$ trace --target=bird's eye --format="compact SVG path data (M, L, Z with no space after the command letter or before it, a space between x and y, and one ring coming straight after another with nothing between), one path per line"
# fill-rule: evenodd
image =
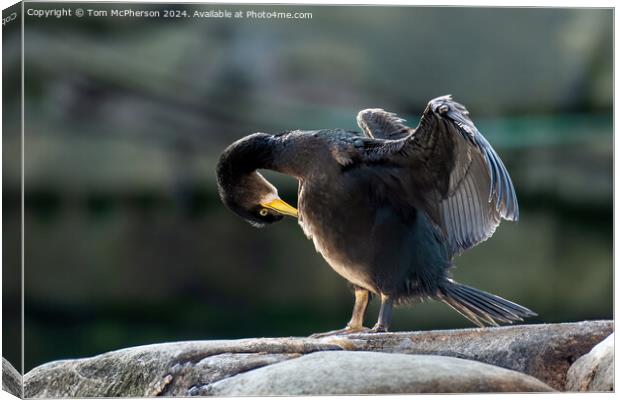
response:
M265 208L264 208L260 210L259 213L260 216L264 217L268 215L268 210Z

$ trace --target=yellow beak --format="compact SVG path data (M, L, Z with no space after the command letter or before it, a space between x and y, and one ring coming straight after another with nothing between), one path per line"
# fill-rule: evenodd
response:
M282 214L291 216L296 218L298 217L298 213L297 209L288 204L281 199L276 199L266 203L260 203L263 207L274 210Z

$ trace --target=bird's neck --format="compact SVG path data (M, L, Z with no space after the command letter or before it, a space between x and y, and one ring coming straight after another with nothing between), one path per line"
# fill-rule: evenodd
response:
M291 152L286 150L286 146L281 139L277 136L261 133L257 133L244 138L234 143L225 150L220 159L218 166L218 178L222 184L240 182L255 175L259 169L266 169L297 177L296 163L290 159Z

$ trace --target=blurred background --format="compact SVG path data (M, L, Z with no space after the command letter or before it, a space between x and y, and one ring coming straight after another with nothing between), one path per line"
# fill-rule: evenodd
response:
M54 359L89 356L128 346L176 340L304 335L343 327L350 317L354 297L343 279L330 269L292 218L258 231L224 208L216 193L214 168L218 155L231 142L255 131L276 132L289 129L342 128L357 130L355 115L361 108L380 107L400 114L414 126L430 98L450 93L469 108L474 122L501 155L513 179L522 211L519 223L504 222L490 240L457 258L454 276L458 280L525 305L540 314L526 323L559 322L612 318L612 121L612 10L597 9L500 9L464 8L174 5L132 5L132 9L218 10L273 10L312 13L312 19L284 20L92 18L25 19L25 370ZM470 323L442 303L428 303L396 309L393 330L420 330L469 327ZM19 229L19 169L5 171L5 230ZM296 180L268 172L284 200L296 204ZM19 134L5 136L7 165L19 156ZM20 58L4 59L17 80ZM372 327L379 308L374 301L366 318ZM84 8L108 10L119 5L88 3ZM20 109L17 97L4 107Z

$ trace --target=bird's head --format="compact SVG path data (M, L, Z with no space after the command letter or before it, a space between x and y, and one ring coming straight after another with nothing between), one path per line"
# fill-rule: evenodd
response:
M285 214L297 218L297 210L282 200L278 195L277 189L255 170L262 168L269 168L273 161L273 152L271 148L274 144L274 139L272 135L261 133L257 133L239 140L230 145L221 155L217 167L217 178L219 195L223 202L228 208L255 227L261 227L281 220Z
M256 227L260 227L280 221L284 215L288 215L297 218L297 210L285 202L278 196L277 189L258 173L255 172L240 178L234 185L220 185L219 190L220 196L224 204L232 211L252 225Z

